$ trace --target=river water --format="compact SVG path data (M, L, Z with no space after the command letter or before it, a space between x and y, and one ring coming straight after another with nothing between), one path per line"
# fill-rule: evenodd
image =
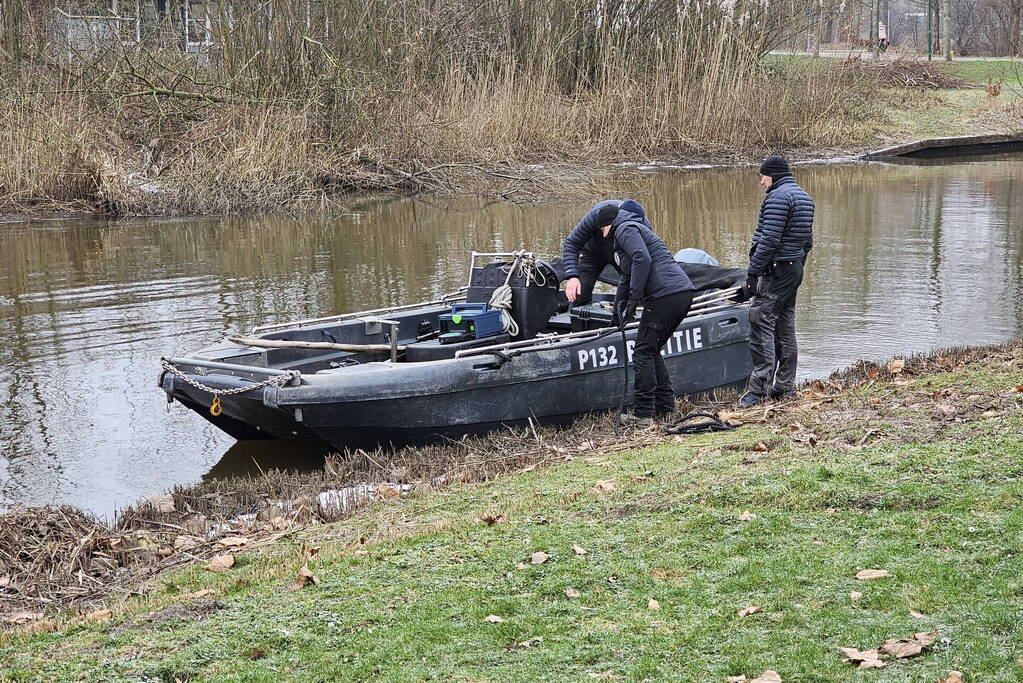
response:
M184 354L259 324L422 300L450 291L464 282L468 252L528 248L543 254L558 254L562 238L591 202L512 203L478 200L397 199L367 204L343 217L174 220L40 220L0 225L0 503L70 503L105 515L147 493L251 467L254 456L263 466L293 463L315 466L316 460L283 443L238 444L180 405L168 406L155 383L160 355ZM1000 155L914 163L826 164L796 167L797 178L817 201L816 242L798 308L801 378L824 376L861 358L877 359L939 347L1002 341L1023 331L1023 156ZM762 193L750 168L643 171L636 190L654 225L672 249L700 246L727 264L743 265Z

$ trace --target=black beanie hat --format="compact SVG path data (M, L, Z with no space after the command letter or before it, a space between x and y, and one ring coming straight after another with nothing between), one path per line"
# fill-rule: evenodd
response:
M597 206L595 220L596 225L601 227L609 225L614 221L617 216L619 209L619 203L610 201Z
M790 173L789 165L786 159L782 156L774 155L765 159L760 168L760 174L773 177Z

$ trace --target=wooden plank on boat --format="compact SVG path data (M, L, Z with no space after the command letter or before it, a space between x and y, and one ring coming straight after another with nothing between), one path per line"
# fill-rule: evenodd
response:
M385 344L349 344L322 342L276 340L239 336L229 336L229 341L242 345L263 348L295 348L339 351L359 353L390 353L392 346ZM405 350L405 345L397 345L397 351L401 352Z

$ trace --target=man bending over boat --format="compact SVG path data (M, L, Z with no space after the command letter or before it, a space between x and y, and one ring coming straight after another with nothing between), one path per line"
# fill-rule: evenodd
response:
M597 203L576 225L564 242L563 255L565 275L568 279L565 290L568 301L574 304L583 305L590 302L596 281L606 266L614 264L612 240L602 234L601 229L611 223L616 217L623 200L608 200ZM649 228L651 227L638 203L632 202L639 211L639 219Z
M779 156L770 156L760 166L760 183L767 193L762 204L750 251L747 288L755 292L749 311L751 353L754 367L748 382L747 391L739 401L741 407L752 407L769 399L779 399L794 395L797 361L797 347L795 329L795 307L797 292L802 281L805 262L813 245L812 228L815 207L811 197L796 183L786 160Z
M654 417L668 416L675 411L675 397L672 383L660 351L688 312L692 303L694 288L689 278L676 261L661 239L652 231L640 204L632 200L623 201L609 224L601 226L601 235L612 240L614 261L621 275L615 298L615 319L622 328L633 318L639 305L643 307L632 357L635 375L633 414L622 416L623 421L641 426L650 426Z

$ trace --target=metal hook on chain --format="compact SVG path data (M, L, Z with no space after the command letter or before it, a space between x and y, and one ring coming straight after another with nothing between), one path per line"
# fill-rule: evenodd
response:
M220 397L216 395L214 395L209 411L213 416L219 416L222 412L222 403Z

